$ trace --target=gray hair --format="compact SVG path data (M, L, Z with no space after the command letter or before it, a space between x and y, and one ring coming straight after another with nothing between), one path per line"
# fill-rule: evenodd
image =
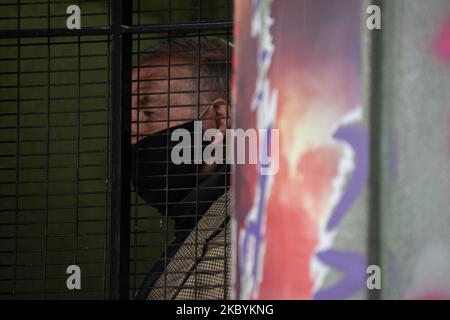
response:
M170 53L170 55L180 57L186 60L188 64L192 64L192 81L197 81L199 73L203 77L207 77L207 83L208 99L222 98L229 101L230 82L231 74L231 54L233 45L221 38L206 36L193 36L191 37L175 38L161 42L143 51L140 56L140 64L143 65L153 59Z

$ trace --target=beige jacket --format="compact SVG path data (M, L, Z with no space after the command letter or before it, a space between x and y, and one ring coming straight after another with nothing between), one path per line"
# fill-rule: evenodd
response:
M168 264L165 271L156 281L146 298L152 300L171 299L228 299L230 290L230 271L231 231L229 219L231 211L231 198L229 191L216 200L198 222L195 228L188 236L177 252Z

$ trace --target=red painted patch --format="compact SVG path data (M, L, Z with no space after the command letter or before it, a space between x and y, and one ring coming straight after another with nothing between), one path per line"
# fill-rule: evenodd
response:
M436 46L436 52L438 56L442 59L450 61L450 21L448 21L444 26L444 27L439 35L437 39Z

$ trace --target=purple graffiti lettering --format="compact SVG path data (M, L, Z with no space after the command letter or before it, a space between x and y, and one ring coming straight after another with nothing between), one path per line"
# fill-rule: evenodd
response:
M264 96L264 92L262 91L260 92L258 92L257 96L257 100L258 102L262 101Z
M265 241L264 236L266 209L266 198L268 179L271 178L267 175L259 175L257 189L260 194L259 195L256 212L256 220L253 221L247 218L245 222L243 241L239 251L240 253L240 273L242 278L242 282L244 282L247 275L245 271L246 264L250 264L251 266L252 292L255 293L258 289L258 275L260 274L263 267L261 256L264 249ZM271 137L271 127L267 131L266 149L270 145ZM250 242L253 245L250 247Z
M330 231L337 227L341 220L346 214L362 191L368 179L369 165L369 139L368 134L361 123L353 123L340 127L335 133L334 138L341 141L347 142L354 151L355 159L355 170L341 199L334 209L327 224L327 231ZM317 253L318 259L333 268L342 272L343 276L339 282L329 288L318 291L314 296L315 299L344 299L350 297L365 287L366 267L366 255L361 253L339 251L331 249Z
M259 0L254 0L253 3L253 14L255 14L258 9L259 9L261 1Z
M269 52L266 50L264 50L261 54L261 60L264 61L265 61L268 56Z
M365 287L366 283L366 258L364 254L332 250L320 252L316 255L322 262L342 272L342 280L333 286L329 288L318 291L314 296L314 299L322 300L339 299L343 299L348 298L355 294Z
M327 224L327 231L334 229L351 207L363 189L368 179L369 166L368 145L368 135L366 131L360 123L352 123L350 124L339 128L335 133L334 138L348 143L354 151L355 157L355 171L341 200L335 207Z

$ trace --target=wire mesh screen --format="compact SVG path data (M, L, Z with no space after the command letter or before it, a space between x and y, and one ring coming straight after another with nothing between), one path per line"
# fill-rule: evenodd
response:
M148 160L165 163L166 170L159 172L166 183L147 181L141 189L139 182L151 177L135 156L152 148L152 143L142 149L136 142L150 143L145 138L168 128L196 120L213 123L230 116L228 107L224 116L205 111L215 100L222 99L224 105L229 106L229 70L232 9L230 0L196 1L120 1L100 0L78 1L8 1L0 3L0 198L0 294L2 299L50 299L149 298L151 288L164 288L152 298L176 298L168 292L183 285L167 282L171 274L195 275L192 284L183 282L184 288L193 287L194 298L202 298L202 272L197 266L171 270L169 264L189 234L197 234L198 224L207 208L217 201L229 186L228 166L214 167L206 179L201 165L195 165L195 171L178 175L177 181L189 180L190 184L172 185L168 158ZM172 195L185 195L190 194L191 211L181 218L170 208ZM69 30L65 24L72 13L67 8L76 4L80 9L81 29ZM67 267L77 265L81 271L81 288L69 288ZM221 264L221 283L209 283L211 287L219 288L222 296L227 297L227 265ZM159 204L148 200L148 190L165 192ZM187 52L174 54L172 50L173 43L188 43ZM194 244L194 252L186 257L186 261L202 259L201 248ZM156 88L142 84L174 81L180 84ZM214 85L217 81L225 83L224 91L213 98ZM213 196L202 199L202 189L218 189ZM208 64L222 65L222 72L210 73L215 68L203 68ZM205 39L211 39L217 47L200 48ZM230 212L225 208L217 214L226 218ZM155 76L149 71L158 69L167 71ZM214 230L219 233L227 224L223 223ZM225 261L226 252L216 259ZM187 69L179 75L176 68ZM175 110L192 110L187 114ZM195 244L200 244L199 237L195 236ZM170 153L169 143L163 149ZM212 54L212 60L202 58ZM155 61L156 55L165 61ZM160 116L155 118L156 108Z
M1 199L0 232L1 239L0 288L2 298L20 299L25 298L104 298L107 294L107 248L109 221L109 178L110 114L109 100L110 82L110 45L109 36L90 36L38 37L37 29L60 28L66 26L66 2L26 1L3 1L0 10L1 30L31 30L36 27L36 33L31 37L2 38L0 54L1 65L0 150L1 163L0 172ZM98 26L107 25L109 20L108 1L94 1L83 6L86 17L83 21L85 26ZM69 290L66 285L66 270L69 265L77 265L82 269L83 285L82 290Z
M229 167L225 165L210 166L206 171L203 162L173 165L172 152L176 144L172 140L175 129L187 130L193 140L196 122L201 136L207 127L216 128L230 123L229 81L232 49L230 28L225 24L219 25L216 21L231 22L232 14L231 1L221 1L167 2L161 7L150 5L143 0L135 3L133 20L144 30L143 24L153 23L146 13L157 12L164 15L165 22L172 24L182 24L190 21L197 22L202 30L180 28L169 32L153 27L154 32L133 35L132 113L131 138L133 143L131 212L130 295L139 299L206 298L228 298L229 264L229 231L228 227L229 212L226 195L229 185ZM221 208L214 211L211 207L222 203ZM203 224L214 216L207 227ZM208 210L207 217L201 221Z

